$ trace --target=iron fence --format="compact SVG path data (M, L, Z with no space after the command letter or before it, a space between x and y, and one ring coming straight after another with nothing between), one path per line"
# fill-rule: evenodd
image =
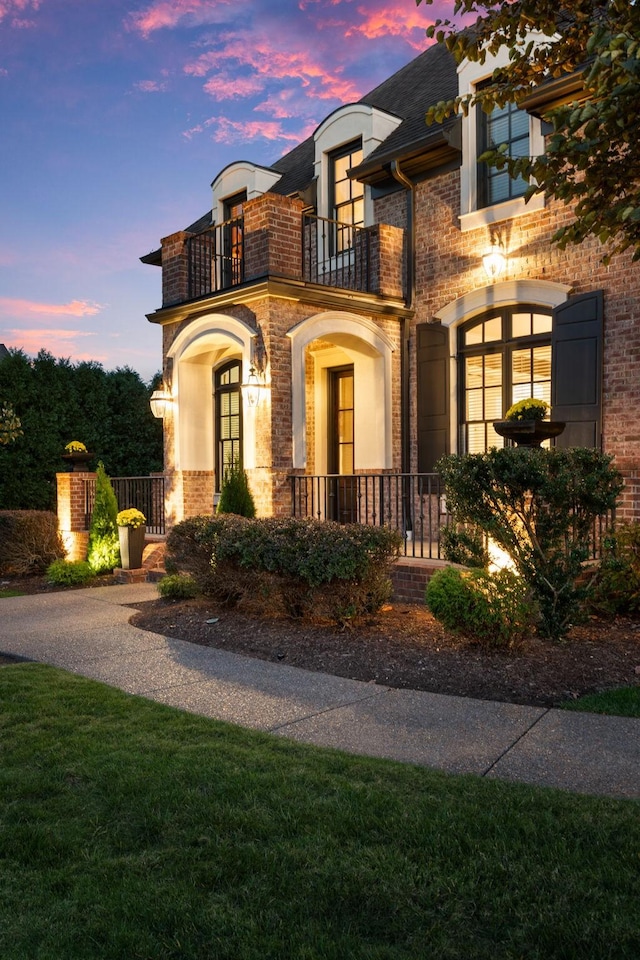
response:
M165 511L164 507L165 487L165 480L164 476L109 478L115 493L119 510L135 508L141 511L146 519L146 532L152 534L165 535ZM95 501L96 482L94 478L84 480L85 506L85 528L89 529Z
M334 520L339 522L389 526L399 531L403 538L405 556L441 559L441 530L450 522L444 499L444 488L439 474L422 474L317 475L291 476L292 516Z
M230 288L244 282L244 217L237 217L187 239L188 267L188 297L192 299Z
M304 213L302 222L303 262L303 281L370 293L372 287L371 264L371 232L365 228Z

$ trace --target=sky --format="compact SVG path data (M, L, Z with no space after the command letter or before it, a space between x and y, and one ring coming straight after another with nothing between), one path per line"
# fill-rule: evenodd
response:
M426 28L434 18L452 12L452 0L417 6L412 0L85 0L0 0L0 342L34 356L41 348L72 361L95 360L108 370L129 366L148 382L161 367L161 332L145 318L161 305L161 269L140 263L140 257L159 247L161 238L187 226L211 208L211 182L228 163L241 159L268 165L308 136L335 107L358 99L427 47Z

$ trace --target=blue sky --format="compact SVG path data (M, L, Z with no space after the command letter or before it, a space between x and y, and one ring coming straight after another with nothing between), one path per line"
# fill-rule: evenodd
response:
M0 0L0 342L33 355L42 347L59 357L99 361L107 369L129 365L148 381L161 365L161 331L144 316L161 305L160 269L140 264L139 257L158 247L160 238L186 226L210 208L210 182L227 163L243 158L268 165L314 130L322 118L342 103L356 100L426 47L425 29L434 17L451 11L451 1L416 7L414 0L251 0Z

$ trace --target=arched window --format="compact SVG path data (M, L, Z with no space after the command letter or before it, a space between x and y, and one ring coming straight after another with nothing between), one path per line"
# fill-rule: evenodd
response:
M241 361L233 360L218 368L214 374L216 446L216 455L215 490L219 492L226 472L231 466L239 464L241 459L242 425L241 380Z
M460 452L480 453L493 446L502 447L505 441L494 431L493 422L502 419L507 409L515 402L533 396L551 404L552 311L529 305L518 305L488 312L462 325L458 335L459 374Z

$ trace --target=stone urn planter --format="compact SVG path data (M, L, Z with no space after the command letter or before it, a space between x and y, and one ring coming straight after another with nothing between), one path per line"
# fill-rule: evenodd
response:
M492 423L497 434L512 441L518 446L533 447L539 447L543 441L559 436L565 428L565 422L560 421L538 420L503 420Z
M121 569L126 570L141 569L146 535L146 519L140 511L133 508L118 513L117 520L121 560Z
M86 465L94 456L94 454L87 451L77 451L75 452L70 452L62 455L62 459L66 462L70 464L72 472L86 472Z

